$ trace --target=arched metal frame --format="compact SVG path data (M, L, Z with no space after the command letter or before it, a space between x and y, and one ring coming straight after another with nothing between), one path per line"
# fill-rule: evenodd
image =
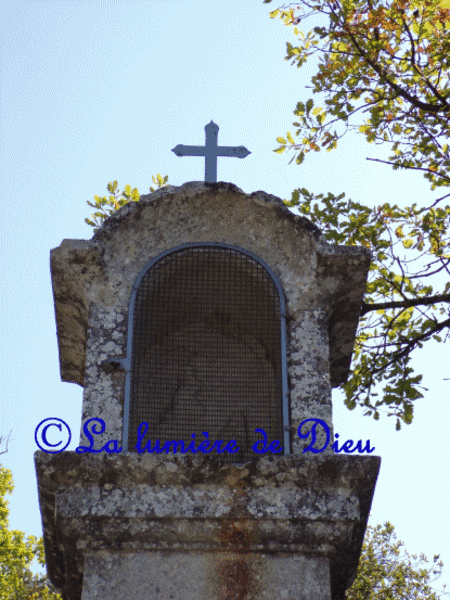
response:
M127 357L119 362L126 372L124 407L123 436L123 451L128 452L130 405L132 370L131 366L133 335L133 323L137 293L143 278L156 263L168 255L190 248L213 247L230 249L247 256L254 260L265 269L270 276L278 291L280 314L281 336L281 346L280 350L281 362L282 403L283 429L283 455L290 455L289 412L287 372L286 329L286 304L283 289L277 276L263 260L253 253L233 245L209 242L191 243L183 244L165 251L147 263L138 276L133 286L130 297L128 316L127 349Z

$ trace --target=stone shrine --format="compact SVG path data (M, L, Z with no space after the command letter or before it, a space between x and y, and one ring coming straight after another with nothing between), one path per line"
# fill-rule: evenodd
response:
M91 240L65 240L50 255L62 381L79 383L84 389L79 452L67 451L51 454L39 450L35 456L48 574L66 600L341 600L355 577L381 458L358 454L335 454L331 446L334 440L331 389L346 381L371 257L367 248L329 245L316 225L290 211L279 198L260 191L248 195L231 183L190 182L178 187L168 186L128 204L108 218ZM298 428L307 419L320 419L330 430L328 446L325 427L317 427L316 453L310 450L313 435L299 436ZM311 431L311 421L302 425L301 432Z

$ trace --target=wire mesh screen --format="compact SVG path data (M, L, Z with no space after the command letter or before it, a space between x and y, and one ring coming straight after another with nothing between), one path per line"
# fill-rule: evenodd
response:
M184 441L186 449L194 440L196 445L207 439L202 432L208 432L210 442L236 440L240 452L219 454L223 459L235 463L245 462L257 457L251 447L264 436L255 432L256 427L264 429L269 442L276 440L283 442L280 299L276 285L265 268L252 258L236 250L218 246L198 246L172 252L160 259L143 276L136 294L133 317L128 450L133 451L137 442L138 426L145 421L150 425L141 443L141 449L150 441L150 449L159 440L161 449L165 442Z

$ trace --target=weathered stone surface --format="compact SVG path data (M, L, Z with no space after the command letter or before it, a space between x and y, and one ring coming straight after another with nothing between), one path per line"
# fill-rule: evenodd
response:
M251 575L257 595L241 596L247 600L266 597L275 600L286 590L286 598L308 597L296 595L303 578L310 578L309 590L331 579L331 597L324 592L308 598L339 600L355 576L380 462L380 457L344 456L263 456L241 466L231 465L213 456L166 456L149 454L85 455L69 452L53 455L36 451L35 458L48 571L52 582L63 590L66 600L80 600L84 568L87 564L87 590L97 589L99 595L83 595L83 600L89 597L108 598L111 582L95 567L106 562L117 564L117 590L133 582L126 578L127 566L145 565L149 573L167 560L165 565L180 564L180 572L192 578L192 595L196 589L200 598L219 599L220 565L228 559L230 569L237 568L236 561L240 561L240 569ZM286 565L286 582L267 577L278 562ZM163 584L163 579L149 575L140 581L146 589ZM314 566L306 562L296 578L294 563L302 557L313 557ZM199 559L209 566L204 572L192 572ZM315 579L315 569L323 570L323 579ZM160 597L170 599L170 585ZM273 563L266 556L277 557Z
M83 578L83 589L82 600L124 600L140 600L144 598L179 599L181 589L183 600L226 600L230 599L261 600L310 600L314 599L331 600L329 564L326 559L287 555L242 554L226 552L220 554L204 553L161 552L120 554L104 552L87 553Z
M146 264L161 253L184 243L211 242L230 244L254 253L268 265L280 280L287 301L287 351L291 422L292 452L300 452L309 443L296 437L297 426L304 418L313 416L325 420L332 431L331 387L341 384L347 377L371 253L366 248L330 245L326 242L319 229L305 218L293 214L279 198L261 191L246 194L231 183L189 182L180 187L169 186L128 204L112 215L91 240L66 240L51 252L51 267L59 343L61 378L84 386L83 422L90 418L102 418L106 424L106 432L98 437L99 448L111 439L121 439L125 377L123 371L111 369L104 361L124 358L127 353L126 335L129 299L134 282ZM81 431L80 443L86 444L87 440Z

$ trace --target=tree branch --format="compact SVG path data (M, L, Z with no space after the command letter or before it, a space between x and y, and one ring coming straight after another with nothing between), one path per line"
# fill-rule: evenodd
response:
M432 169L403 165L383 160L370 158L366 157L366 160L374 161L384 163L393 166L398 166L402 168L408 168L410 169L426 171L443 178L444 179L450 181L450 177L448 177L440 173L441 172L430 170Z
M371 372L372 376L377 373L387 369L390 366L402 358L408 355L416 345L417 343L427 339L432 335L450 325L450 318L442 322L437 323L435 327L431 330L424 333L414 338L410 339L405 338L401 342L406 344L406 347L398 353L394 353L391 360L386 364L378 368L373 369Z
M8 448L9 436L11 435L11 431L6 440L6 450L0 451L0 455L8 452ZM0 443L2 443L3 439L4 438L0 437Z
M343 27L345 34L349 36L360 55L374 70L386 83L400 95L410 102L413 106L432 113L437 113L444 109L448 109L449 105L446 98L439 95L441 102L440 104L425 103L410 94L393 81L390 80L387 76L387 71L379 66L375 61L371 60L366 52L359 45L355 37L350 30L349 24L344 21Z
M423 306L432 305L441 302L450 302L450 294L443 294L430 297L412 299L408 299L401 301L395 301L383 303L377 303L369 304L363 303L360 315L361 317L369 312L379 310L385 310L395 308L407 308L417 306Z

